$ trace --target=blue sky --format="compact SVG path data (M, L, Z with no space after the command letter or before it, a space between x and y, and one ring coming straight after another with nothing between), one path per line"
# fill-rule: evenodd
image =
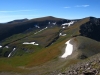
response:
M61 18L70 19L77 19L87 17L89 16L100 17L100 0L0 0L0 23L6 22L17 19L22 19L26 18L31 19L41 17L48 16L52 16Z

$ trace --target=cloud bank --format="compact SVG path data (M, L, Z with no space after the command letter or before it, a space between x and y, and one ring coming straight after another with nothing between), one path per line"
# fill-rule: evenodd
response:
M77 5L74 7L87 7L91 5L89 5Z
M75 7L89 7L91 5L75 5L77 6L72 6ZM72 8L69 6L65 6L67 7L63 7L66 8Z
M63 7L66 8L72 8L70 7L66 6L68 7Z

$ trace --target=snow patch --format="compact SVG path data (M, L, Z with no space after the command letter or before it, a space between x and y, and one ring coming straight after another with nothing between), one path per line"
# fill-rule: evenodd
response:
M72 22L62 24L62 26L68 25L68 27L72 25L75 21L70 21Z
M36 34L48 28L49 27L46 27L34 33L35 34Z
M65 27L66 26L61 27L64 29Z
M63 35L61 34L63 33L59 33L59 36Z
M9 48L9 46L4 46L7 48Z
M0 48L2 48L2 46L0 44Z
M59 36L66 36L66 34L59 33Z
M61 36L66 36L66 34L62 34Z
M55 23L51 23L54 25L56 25L56 21Z
M50 24L50 22L47 23Z
M36 28L41 28L37 25L35 25Z
M15 48L13 48L13 51L9 53L8 58L11 56L12 52L13 52L17 49Z
M29 42L31 43L27 42L22 43L25 44L29 44L36 45L40 45L34 42Z
M45 27L46 30L48 27Z
M73 46L74 45L70 44L70 40L69 40L64 44L68 44L67 45L65 49L65 53L61 56L61 58L65 58L70 55L72 54L73 50Z

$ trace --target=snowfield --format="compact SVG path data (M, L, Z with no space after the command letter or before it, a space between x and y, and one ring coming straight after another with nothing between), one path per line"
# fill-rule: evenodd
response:
M72 25L72 23L73 25L75 21L70 21L72 22L62 24L62 26L68 25L68 27Z
M2 46L0 44L0 48L2 48Z
M29 44L36 45L40 45L34 42L29 42L31 43L27 42L22 43L25 44Z
M65 53L61 56L61 58L65 58L70 55L71 55L74 49L73 46L74 45L70 43L70 40L69 40L64 44L68 44L67 45L65 49Z

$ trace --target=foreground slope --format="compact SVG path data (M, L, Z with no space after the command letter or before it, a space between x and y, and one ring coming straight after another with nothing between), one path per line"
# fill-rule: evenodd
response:
M66 41L65 40L59 43L52 45L49 47L39 51L33 54L29 55L27 55L19 57L20 56L16 57L13 57L9 59L8 58L4 58L0 59L1 61L0 60L0 65L2 68L1 70L0 68L1 73L2 71L4 72L8 72L6 71L10 72L8 71L13 72L11 71L19 73L21 70L24 73L25 70L27 70L25 73L34 74L43 75L41 74L45 75L44 74L48 75L54 71L56 72L57 69L59 73L60 72L64 70L67 66L71 65L80 61L80 59L82 59L85 57L83 56L88 57L89 57L96 54L100 52L100 43L91 39L85 37L79 36L77 37L71 38L74 40L71 42L74 42L78 43L77 50L73 51L73 53L65 59L60 58L60 57L63 53L65 49L66 45L64 45ZM19 68L19 70L15 69L15 70L12 68ZM8 67L9 69L6 68Z

